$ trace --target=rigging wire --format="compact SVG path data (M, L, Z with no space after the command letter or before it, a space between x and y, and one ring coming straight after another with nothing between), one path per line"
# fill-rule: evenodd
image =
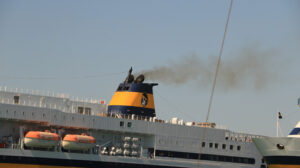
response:
M213 85L211 92L210 99L209 98L209 103L208 110L206 118L206 122L208 122L209 117L211 109L211 107L213 99L215 89L218 75L219 70L221 63L221 58L223 54L223 50L226 37L227 33L228 27L229 22L232 8L233 0L231 0L226 22L225 29L223 36L222 42L220 50L217 64L214 78Z
M220 68L222 55L223 55L223 50L226 37L228 28L229 21L230 19L233 2L233 0L231 0L227 16L225 28L222 40L221 47L219 53L218 60L215 73L214 78L213 84L209 101L208 109L205 122L206 123L208 122L211 109L211 107L213 99L215 89L217 80L218 74ZM204 142L206 134L206 131L207 129L205 125L202 134L202 140L200 144L200 151L198 157L198 168L200 165L201 155L203 147L202 144Z

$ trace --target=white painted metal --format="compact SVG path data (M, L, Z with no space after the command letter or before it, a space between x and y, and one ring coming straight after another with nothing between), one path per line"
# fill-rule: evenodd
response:
M177 167L198 167L199 162L197 160L180 158L161 157L156 153L150 154L150 149L186 152L193 153L199 153L203 139L208 145L201 150L203 153L210 154L232 156L255 158L256 163L252 165L236 163L201 160L200 165L204 167L222 167L226 168L239 167L252 168L261 166L261 156L251 141L252 137L259 137L255 135L233 132L226 129L208 128L201 127L190 124L185 126L182 121L178 125L178 119L175 119L170 123L158 121L156 117L145 120L138 120L138 117L134 116L124 118L120 117L110 117L105 114L106 110L106 104L93 103L73 100L62 96L56 97L16 92L0 91L0 138L11 137L12 140L11 145L19 146L16 150L11 147L0 149L0 154L16 156L25 156L32 157L36 156L48 158L59 158L78 159L131 163L150 165L162 165ZM34 129L38 129L37 124L41 127L51 127L61 135L67 133L68 130L79 131L76 133L86 133L92 135L96 140L96 144L99 152L94 154L85 154L56 151L23 150L22 145L24 132ZM78 114L78 107L84 107L91 108L91 115ZM14 104L13 98L17 93L20 97L20 104ZM134 148L123 149L125 143L126 143ZM208 146L209 143L218 144L218 148ZM204 129L206 129L206 137L202 139ZM128 122L132 123L130 128L126 127ZM227 145L226 149L221 148L222 144ZM124 126L120 128L120 122L124 122ZM230 145L234 146L233 150L228 149ZM241 146L241 150L237 150L237 146ZM111 152L112 147L116 147L112 153ZM124 157L124 153L129 157Z

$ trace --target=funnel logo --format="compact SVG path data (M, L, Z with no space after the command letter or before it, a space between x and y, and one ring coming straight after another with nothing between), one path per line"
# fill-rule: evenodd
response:
M146 93L143 93L141 100L141 104L145 107L148 103L148 97Z

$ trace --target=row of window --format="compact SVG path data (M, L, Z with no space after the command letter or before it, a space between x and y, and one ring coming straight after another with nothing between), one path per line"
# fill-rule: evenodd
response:
M209 148L212 148L219 149L219 144L217 143L209 143ZM225 149L223 150L227 149L227 145L226 144L222 144L222 149ZM232 150L234 150L234 145L229 145L229 149ZM206 147L206 142L202 142L202 146L203 148ZM236 149L239 151L241 150L241 146L238 145Z
M46 115L44 112L42 115L43 119L47 118L46 117ZM35 113L33 112L32 111L31 115L34 119L35 116ZM17 111L14 111L14 117L18 116L17 115ZM66 116L64 114L63 119L64 122L66 120ZM56 120L57 120L57 116L55 115L52 117ZM71 117L72 121L76 120L75 119L74 116ZM6 115L8 115L9 111L10 110L6 110ZM25 111L24 112L23 110L22 115L25 116ZM85 119L83 116L82 121L85 121ZM92 119L93 124L95 121L95 119ZM131 127L131 123L127 125L130 125L127 127ZM1 115L1 110L0 113Z
M206 142L202 142L201 144L202 148L208 147L210 148L219 149L228 150L226 149L233 150L241 151L241 147L242 146L238 145L236 147L235 149L235 145L228 145L228 146L225 144L220 145L217 143L208 143L208 144L207 146ZM170 141L170 142L166 140L160 139L159 142L159 144L163 145L167 143L165 142L168 142L172 144L176 144L176 146L180 146L181 143L178 141ZM194 146L197 144L193 144ZM124 124L123 122L123 124L122 127ZM176 143L173 143L174 142Z
M256 159L252 158L241 157L231 156L218 155L206 154L191 153L183 152L167 151L161 150L156 150L156 156L163 157L183 158L186 159L194 159L207 160L223 162L243 163L246 164L255 164L255 160ZM153 149L152 150L153 152Z
M125 125L124 121L120 121L120 127L124 127ZM131 128L132 124L132 122L128 122L127 125L128 128Z

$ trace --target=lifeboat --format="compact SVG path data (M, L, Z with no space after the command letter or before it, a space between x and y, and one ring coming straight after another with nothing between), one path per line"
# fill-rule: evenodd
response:
M62 145L63 149L68 150L85 151L87 151L91 149L95 146L95 139L94 137L83 134L80 135L76 134L68 134L63 138Z
M59 135L55 133L51 133L51 132L47 130L43 132L41 131L30 131L26 133L24 140L24 144L26 147L30 147L47 148L52 148L58 145L60 139Z

